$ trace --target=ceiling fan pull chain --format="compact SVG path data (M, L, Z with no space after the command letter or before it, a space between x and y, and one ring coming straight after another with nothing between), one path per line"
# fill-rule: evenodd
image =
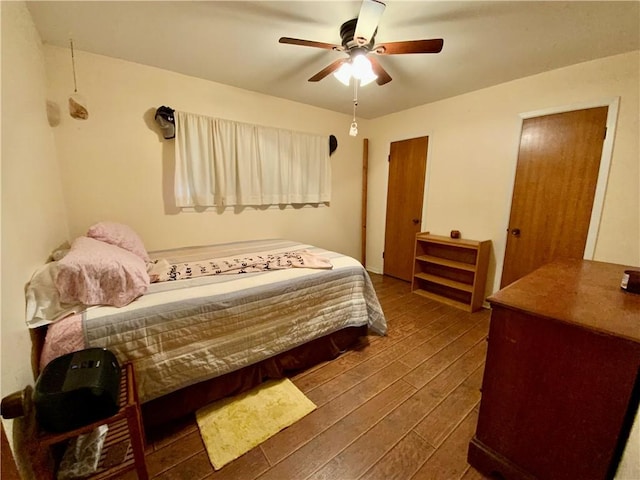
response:
M353 118L352 123L350 127L349 134L351 136L357 136L358 131L357 127L356 116L356 108L358 103L357 96L357 92L359 79L353 78L354 84L354 89L353 112Z
M358 85L359 81L357 78L353 78L354 84L354 98L353 103L354 101L353 114L353 122L357 121L356 120L356 108L358 104L357 93L358 95Z

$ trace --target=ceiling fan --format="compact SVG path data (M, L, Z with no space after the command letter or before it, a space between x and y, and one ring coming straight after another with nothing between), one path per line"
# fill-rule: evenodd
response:
M377 77L375 82L379 85L383 85L391 81L391 77L380 64L374 56L367 56L371 53L378 55L391 55L404 54L439 53L442 49L444 43L443 39L432 39L404 41L375 44L375 38L379 21L385 8L385 3L378 0L363 0L358 17L347 21L340 26L341 45L299 39L287 37L280 37L279 43L313 47L344 52L349 56L335 61L311 77L308 81L315 82L321 80L347 63L351 63L357 56L366 56L370 62L372 70Z

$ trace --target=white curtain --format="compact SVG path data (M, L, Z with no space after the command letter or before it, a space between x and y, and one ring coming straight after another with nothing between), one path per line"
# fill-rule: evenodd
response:
M297 132L236 122L175 111L176 130L175 151L176 164L175 177L175 191L176 203L178 207L289 204L321 203L330 201L331 176L328 140L327 136Z

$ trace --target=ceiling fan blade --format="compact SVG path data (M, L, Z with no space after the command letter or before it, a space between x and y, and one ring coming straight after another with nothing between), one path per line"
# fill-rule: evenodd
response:
M382 1L376 0L363 0L359 14L354 34L354 40L361 45L365 45L371 41L376 31L380 19L385 9L386 5Z
M367 57L371 63L373 71L377 76L376 83L379 85L383 85L391 81L392 79L391 77L386 71L374 57Z
M373 51L380 55L409 54L420 53L438 53L443 49L444 39L429 39L427 40L423 40L405 41L385 43L377 45L374 47Z
M331 44L320 42L299 39L287 37L282 37L279 39L279 43L296 45L312 47L325 49L332 50L337 50L341 51L345 49L340 45Z
M335 61L320 71L307 80L310 82L316 82L324 78L335 71L344 63L348 61L348 58L343 58Z

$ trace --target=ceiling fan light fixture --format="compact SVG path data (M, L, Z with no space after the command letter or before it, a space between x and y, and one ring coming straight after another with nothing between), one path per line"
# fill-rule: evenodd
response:
M371 63L367 57L363 55L356 55L353 59L352 74L354 78L360 80L360 85L363 86L368 84L377 79L377 75L373 71Z
M365 86L377 79L377 75L375 75L372 71L371 74L367 74L367 75L360 79L360 86Z
M344 62L336 72L334 72L334 77L342 83L347 86L349 86L352 73L352 65L348 62Z
M336 60L308 79L309 82L317 82L325 78L332 72L341 83L350 86L350 77L355 77L354 85L364 86L376 80L377 85L382 86L390 82L392 78L374 56L366 56L373 53L383 56L413 54L427 54L440 53L443 47L444 40L440 38L400 41L377 44L375 38L377 34L378 25L385 8L385 0L361 0L362 3L358 17L348 20L340 26L341 45L333 44L287 37L281 37L279 43L311 47L343 52L349 57ZM347 69L356 70L356 63L362 63L364 71L352 72L348 76Z

